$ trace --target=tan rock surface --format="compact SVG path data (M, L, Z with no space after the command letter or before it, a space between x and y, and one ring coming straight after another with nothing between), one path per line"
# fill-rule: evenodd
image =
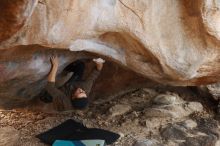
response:
M74 51L83 50L96 53L107 56L121 64L146 77L149 77L161 82L180 84L184 85L191 84L200 84L219 81L219 65L218 61L219 47L220 29L219 25L220 21L219 17L220 13L219 9L220 3L216 0L213 1L209 0L197 1L183 0L178 1L174 0L163 1L161 0L105 0L107 1L97 0L91 1L87 0L83 1L79 0L67 0L63 1L55 0L39 0L37 4L33 2L32 7L25 12L31 15L33 7L35 7L32 15L26 20L25 26L21 27L17 33L5 41L1 41L1 49L10 48L13 46L37 44L45 46L67 49ZM8 3L9 6L14 5L13 15L19 16L22 12L14 10L22 4L14 2L15 3ZM0 33L2 34L9 30L5 29ZM26 7L31 4L23 2ZM10 15L4 15L6 19Z
M1 7L0 32L0 49L7 49L1 53L0 61L8 63L11 70L9 61L16 62L19 64L19 60L23 58L22 45L27 45L26 49L30 49L29 56L33 54L33 45L36 44L45 49L57 48L73 51L76 55L75 51L86 51L98 54L106 59L117 63L137 73L145 78L149 78L161 83L176 85L198 85L218 82L220 79L219 49L220 29L219 25L220 21L220 3L216 0L166 0L98 0L67 0L63 1L57 0L35 0L31 1L25 0L15 0L8 2L4 0L0 2ZM45 60L43 58L31 61L36 66L24 66L24 69L38 70L40 66L45 66L40 71L48 71ZM13 80L24 77L19 73L9 78ZM1 67L1 74L8 73L8 68ZM13 58L12 53L19 49L20 54L13 54L18 57ZM42 79L43 75L41 73L36 81ZM6 54L10 59L5 59ZM79 54L78 58L83 57ZM43 60L40 64L38 63Z

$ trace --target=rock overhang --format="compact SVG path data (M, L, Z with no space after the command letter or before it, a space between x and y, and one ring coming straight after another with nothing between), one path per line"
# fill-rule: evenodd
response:
M219 4L208 0L198 1L191 1L187 0L177 1L173 0L167 1L156 0L138 1L111 0L105 1L98 0L92 1L68 0L64 1L54 0L34 0L30 1L24 0L15 0L10 2L2 1L4 8L1 8L2 14L2 22L6 22L1 27L0 40L1 56L1 62L8 64L7 67L9 69L17 65L19 70L34 70L39 75L37 81L44 76L49 69L49 63L41 58L47 58L48 62L49 53L47 57L42 52L40 59L33 62L28 65L22 65L17 54L12 52L18 52L25 46L28 51L21 52L20 57L29 52L29 56L38 50L54 50L58 49L61 52L65 50L73 51L66 54L72 55L72 60L76 59L78 54L87 54L79 52L84 51L94 53L107 58L107 59L136 73L139 78L149 78L160 83L185 86L190 85L200 85L218 82L220 78L219 55L218 19L211 19L217 17L219 12L218 8ZM9 79L16 82L16 78L14 73ZM1 70L1 74L11 74L8 72L4 73L2 64ZM15 75L23 78L20 72ZM8 80L2 76L1 81ZM63 62L68 59L62 57ZM13 54L17 55L14 60ZM14 21L3 21L9 19ZM5 90L0 94L5 94Z

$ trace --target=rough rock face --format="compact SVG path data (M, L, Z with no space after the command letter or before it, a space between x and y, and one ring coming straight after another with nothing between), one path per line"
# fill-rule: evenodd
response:
M64 55L60 70L67 64L76 59L84 56L75 51L87 51L98 54L110 61L115 62L139 74L145 78L150 78L158 82L174 85L198 85L218 82L220 79L219 49L220 29L219 25L220 21L220 4L218 0L171 0L167 1L159 0L86 0L67 0L63 1L57 0L2 0L0 3L0 46L1 50L0 63L0 74L5 76L0 78L1 88L0 96L18 96L17 92L23 93L30 92L30 97L34 96L33 90L39 90L45 81L45 75L49 71L48 60L50 54L40 53L40 55L35 55L38 50L47 50L51 48L56 48L63 49L59 54L65 54L63 50L67 50L74 51L66 56ZM21 84L30 88L32 84L36 84L36 82L40 83L32 90L28 90L19 87ZM123 77L123 81L128 83L128 78ZM122 72L118 77L124 76ZM13 89L8 93L9 87ZM40 45L37 48L34 44ZM139 81L143 78L138 77ZM126 87L126 83L122 84ZM33 71L28 73L31 69Z
M0 64L0 84L0 95L1 99L0 106L10 107L15 105L17 103L20 107L20 102L23 106L25 101L29 101L33 99L39 95L43 91L45 86L47 82L47 76L50 69L50 63L49 59L50 55L55 53L58 55L60 62L57 78L59 80L63 70L66 66L75 60L79 58L91 58L96 56L94 55L82 52L74 53L69 53L69 51L63 50L51 50L38 46L22 46L22 47L11 49L10 51L6 50L2 50L0 56L1 59ZM129 90L133 88L137 88L144 85L151 85L152 82L141 77L130 71L110 62L107 62L95 84L92 91L91 96L103 97L113 95L122 91L120 90ZM86 70L85 75L89 74L91 70L90 68L94 67L94 63L89 62L85 64L89 67Z
M201 103L195 102L186 102L182 100L181 99L178 95L160 94L155 98L151 107L147 108L146 107L145 116L148 117L170 117L175 118L186 117L195 112L199 112L203 110L203 105L202 107Z
M219 100L220 98L220 83L215 83L217 84L213 84L207 85L207 88L209 92L213 97L215 100Z

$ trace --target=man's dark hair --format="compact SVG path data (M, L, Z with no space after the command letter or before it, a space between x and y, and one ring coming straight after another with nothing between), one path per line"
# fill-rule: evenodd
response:
M76 98L71 100L72 106L77 109L85 109L87 107L88 103L88 98L86 97L82 97L84 98Z

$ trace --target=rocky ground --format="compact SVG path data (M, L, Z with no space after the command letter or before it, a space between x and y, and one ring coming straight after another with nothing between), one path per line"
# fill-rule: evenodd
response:
M205 101L209 99L202 99L190 90L183 88L172 90L160 88L158 89L154 89L144 88L116 97L103 100L104 99L98 99L91 103L88 109L81 111L77 111L57 113L46 113L32 108L7 110L1 109L0 112L0 146L45 146L34 136L53 127L61 123L67 119L74 119L83 123L88 127L94 127L106 129L119 133L122 137L111 146L220 146L220 141L219 136L220 128L218 122L214 119L213 104Z

